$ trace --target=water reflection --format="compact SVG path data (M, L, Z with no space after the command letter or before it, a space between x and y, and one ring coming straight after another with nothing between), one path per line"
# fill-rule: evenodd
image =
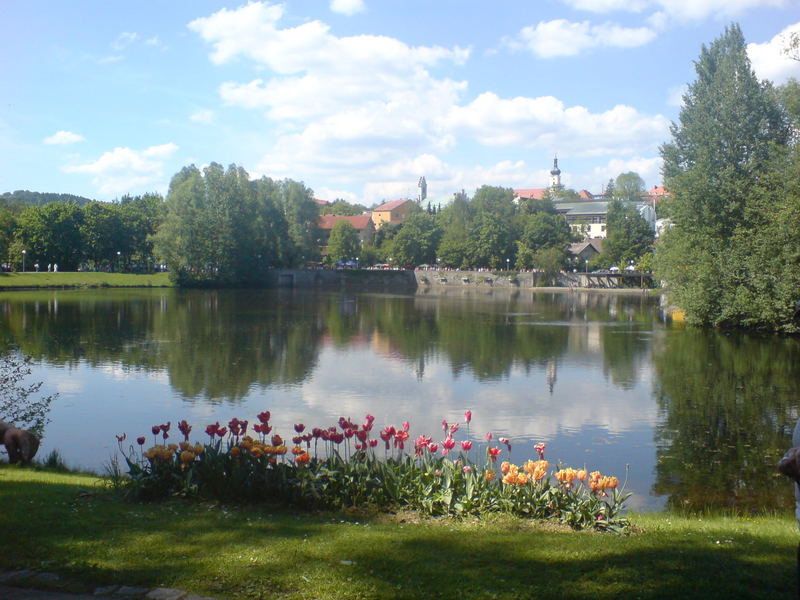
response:
M436 433L441 419L457 420L468 407L476 414L470 435L477 444L487 430L515 439L515 460L529 457L530 442L547 441L555 459L621 474L630 463L630 482L639 508L733 506L745 509L789 506L789 486L774 474L773 465L786 446L797 414L799 349L798 340L736 336L672 328L660 321L657 298L641 295L566 293L469 293L449 291L443 295L329 294L294 291L251 291L99 290L7 293L0 295L0 339L39 360L42 378L63 392L45 441L75 463L99 469L116 431L138 436L156 422L189 418L200 424L233 417L250 418L270 407L284 431L299 421L324 426L343 414L358 417L370 411L385 425L411 419L415 432ZM97 425L89 432L79 426L89 418Z

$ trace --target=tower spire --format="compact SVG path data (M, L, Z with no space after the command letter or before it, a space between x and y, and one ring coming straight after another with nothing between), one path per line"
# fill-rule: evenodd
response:
M551 178L551 188L561 188L561 171L558 166L558 162L557 155L554 156L553 168L550 172Z

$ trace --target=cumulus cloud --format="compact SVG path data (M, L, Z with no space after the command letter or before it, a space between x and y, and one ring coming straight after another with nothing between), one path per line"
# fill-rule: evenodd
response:
M356 14L366 9L363 0L331 0L330 5L331 11L349 16Z
M631 154L652 147L668 134L669 120L660 115L651 116L642 114L630 106L619 105L600 113L593 113L581 106L566 107L562 101L550 96L534 98L522 97L504 99L491 92L485 92L466 106L454 108L449 117L449 125L452 130L471 135L481 143L490 146L536 147L565 149L574 155Z
M165 162L177 151L178 147L172 143L167 143L140 150L136 150L125 147L118 147L111 151L105 153L95 161L79 165L66 166L63 170L68 173L87 174L94 176L92 181L100 193L109 195L126 193L163 182Z
M655 38L656 32L648 27L628 28L612 23L606 23L595 25L588 21L574 22L563 19L541 22L534 26L525 27L513 38L505 40L508 46L516 50L526 50L541 58L549 58L561 56L574 56L590 49L602 47L637 47L647 44Z
M503 160L485 165L452 163L450 155L461 141L510 150L512 159L521 148L555 149L575 156L589 152L596 154L645 155L668 133L668 121L660 116L645 115L626 105L595 113L581 106L566 106L557 98L502 98L488 91L466 102L467 83L439 75L441 66L451 70L468 60L469 50L436 46L411 46L390 37L369 35L336 37L323 22L313 21L297 26L281 26L285 7L263 3L252 3L234 10L224 9L188 25L211 46L210 60L218 64L250 60L259 76L248 81L227 81L218 88L223 103L264 113L271 146L251 171L277 178L289 177L323 181L329 190L362 188L366 203L399 196L415 195L418 176L426 175L431 198L450 196L454 189L473 189L482 184L529 186L548 179L545 171L533 173L523 161ZM585 26L591 44L643 44L646 36L614 25Z
M777 35L763 44L751 43L747 45L747 51L756 75L761 79L768 79L777 84L785 83L790 77L800 78L800 62L789 58L784 52L791 34L800 34L800 23L796 23L787 27Z
M84 137L78 134L68 131L60 130L54 134L43 139L43 143L50 145L62 145L75 143L85 141Z

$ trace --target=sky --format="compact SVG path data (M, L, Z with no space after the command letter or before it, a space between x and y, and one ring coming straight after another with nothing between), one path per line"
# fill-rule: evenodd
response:
M780 54L787 33L800 30L800 1L791 0L289 0L285 2L231 2L204 0L0 0L0 193L17 190L68 193L106 201L153 191L166 194L171 177L186 165L237 164L252 176L303 181L319 200L342 199L367 205L418 195L418 178L425 176L429 200L445 202L461 189L470 194L482 184L515 188L546 187L555 155L566 187L600 193L609 179L629 170L641 174L648 188L661 184L659 145L670 140L669 125L678 118L682 93L695 78L694 65L703 44L709 45L733 22L741 25L756 76L779 84L800 75L800 63Z

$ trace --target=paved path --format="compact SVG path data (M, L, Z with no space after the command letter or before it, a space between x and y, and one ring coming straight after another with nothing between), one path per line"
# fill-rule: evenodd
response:
M36 589L44 585L52 588L64 583L58 575L53 573L45 573L26 570L19 571L0 572L0 600L159 600L220 600L207 597L199 596L183 590L172 588L150 588L119 585L114 585L95 587L93 594L81 593L70 593L59 591Z

